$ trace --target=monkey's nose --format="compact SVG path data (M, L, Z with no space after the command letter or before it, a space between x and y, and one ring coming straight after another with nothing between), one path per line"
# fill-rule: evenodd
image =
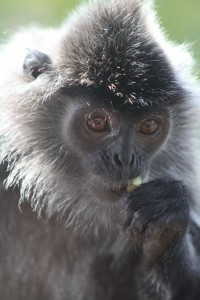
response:
M125 156L120 155L116 153L113 156L113 163L117 169L125 168L129 168L129 167L133 166L134 162L134 156L133 154Z

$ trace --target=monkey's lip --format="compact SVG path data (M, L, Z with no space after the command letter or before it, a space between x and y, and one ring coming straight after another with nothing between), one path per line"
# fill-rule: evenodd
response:
M142 184L142 180L140 176L137 177L131 180L126 183L116 183L112 184L111 189L112 191L117 192L130 192L134 190L134 189L138 187Z
M111 185L110 189L115 192L127 191L127 186L128 188L129 183L115 183Z
M93 187L93 191L95 195L95 197L99 198L101 201L116 202L121 199L124 195L125 194L132 192L136 187L133 183L136 179L140 178L138 187L142 182L140 175L132 180L128 180L127 182L115 182L107 181L101 178L98 178L98 179Z

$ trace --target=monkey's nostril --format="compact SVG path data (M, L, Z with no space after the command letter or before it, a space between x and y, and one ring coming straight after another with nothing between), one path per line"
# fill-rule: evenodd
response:
M132 155L129 165L130 166L132 166L134 163L134 155Z
M123 164L118 155L119 154L114 154L113 158L116 165L122 167L123 167Z
M114 154L113 157L113 161L117 167L121 167L120 168L128 166L126 167L132 167L135 161L134 159L134 155L131 156L129 160L127 156L126 160L125 157L123 160L118 154Z

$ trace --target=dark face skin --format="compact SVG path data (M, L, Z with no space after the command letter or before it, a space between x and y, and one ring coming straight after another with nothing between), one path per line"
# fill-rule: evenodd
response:
M82 170L82 175L90 178L90 187L94 193L102 200L106 200L113 201L118 200L122 193L126 192L128 183L135 178L139 176L144 180L147 176L152 157L156 154L167 138L170 128L170 122L169 111L154 107L145 108L140 105L135 106L125 105L122 106L109 99L107 99L92 93L86 95L77 93L77 94L72 93L69 98L61 100L68 103L73 99L67 108L67 112L64 116L61 123L62 129L62 137L67 147L73 153L78 156L74 163Z

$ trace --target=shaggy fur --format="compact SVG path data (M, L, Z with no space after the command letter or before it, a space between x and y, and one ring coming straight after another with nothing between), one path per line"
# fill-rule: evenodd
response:
M76 110L80 109L82 98L97 96L97 102L101 104L101 94L107 104L112 102L113 107L131 112L136 109L166 111L171 121L170 132L159 151L155 153L147 167L142 167L144 182L148 185L151 181L164 178L181 182L188 191L189 196L186 201L190 211L191 232L198 232L200 205L198 144L195 135L198 110L199 89L193 74L193 60L184 46L177 46L167 41L157 24L152 4L142 0L101 0L94 0L82 6L68 18L59 29L30 28L18 33L5 45L1 46L0 59L1 68L0 81L0 155L2 184L0 197L2 202L1 225L2 230L0 240L1 248L0 295L3 300L46 299L70 300L153 299L198 299L199 294L185 294L187 298L177 291L184 283L173 284L178 278L171 275L172 284L165 279L169 276L167 269L176 264L176 259L172 259L167 267L156 267L145 273L134 244L130 248L129 233L125 232L123 226L126 213L126 201L124 197L112 202L101 201L93 194L93 184L101 180L103 190L112 184L117 187L117 181L112 172L103 181L99 176L98 161L95 155L91 156L88 168L81 169L82 152L90 152L80 149L77 139L77 149L73 149L73 142L68 137L67 144L60 129L64 124L70 124ZM36 78L23 71L24 60L31 49L42 52L50 58L52 66ZM188 239L187 260L176 265L181 268L185 264L199 265L199 259L194 255L196 246L191 242L191 235L187 232ZM199 283L195 277L192 287ZM75 96L79 88L82 96ZM183 203L183 215L187 211ZM17 210L18 203L23 215ZM161 195L166 194L164 186ZM153 213L153 204L149 214ZM152 186L152 194L156 194Z

